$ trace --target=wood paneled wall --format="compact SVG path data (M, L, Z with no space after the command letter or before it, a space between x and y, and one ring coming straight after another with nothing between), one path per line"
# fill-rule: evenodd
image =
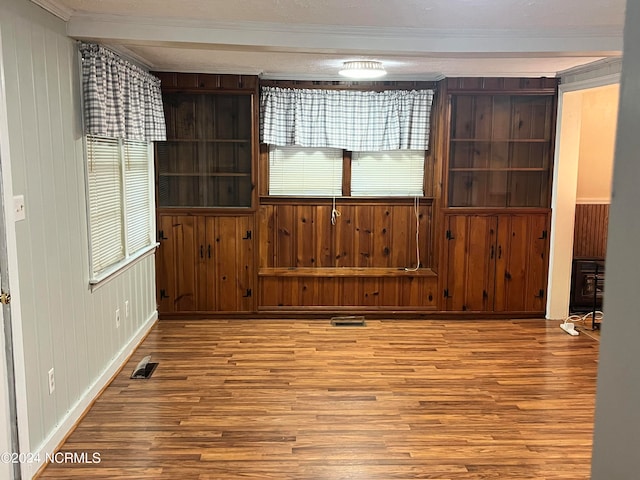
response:
M338 310L386 309L415 310L437 309L437 276L431 269L433 261L432 230L432 200L422 200L417 207L421 268L416 271L416 209L409 199L393 203L343 199L335 206L341 215L336 218L335 225L331 223L332 203L323 200L263 204L260 209L259 246L260 250L259 289L260 310L294 310L299 307Z
M263 204L260 209L260 267L382 267L411 268L416 266L416 210L411 203L399 204L384 204L360 203L356 200L341 201L336 205L340 214L333 225L331 221L332 204L324 200L314 203ZM417 210L419 230L420 262L422 267L432 267L433 249L431 244L432 208L431 200L421 200Z
M606 255L608 228L609 204L576 204L574 235L574 257L593 257L604 258Z
M311 310L315 309L346 310L390 310L436 310L438 298L437 294L437 276L418 276L402 272L400 276L391 276L387 273L371 271L369 276L358 277L346 276L309 277L302 274L298 276L278 276L261 275L260 280L260 289L259 302L261 310L294 310L301 307ZM352 271L349 275L356 273Z

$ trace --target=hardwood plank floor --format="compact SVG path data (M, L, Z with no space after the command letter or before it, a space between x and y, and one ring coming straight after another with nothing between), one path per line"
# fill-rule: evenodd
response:
M42 479L297 479L437 479L441 480L484 479L589 479L598 350L598 341L585 335L571 337L558 328L558 323L539 320L507 321L447 321L419 320L367 321L367 327L332 327L328 321L299 321L243 320L181 321L161 320L61 448L62 452L100 453L100 464L51 464L41 474ZM150 380L132 380L128 378L139 360L149 353L160 364Z

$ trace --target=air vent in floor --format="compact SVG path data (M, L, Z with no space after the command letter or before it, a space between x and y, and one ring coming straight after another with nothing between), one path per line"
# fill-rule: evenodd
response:
M366 326L364 316L338 316L331 318L331 325L337 327Z

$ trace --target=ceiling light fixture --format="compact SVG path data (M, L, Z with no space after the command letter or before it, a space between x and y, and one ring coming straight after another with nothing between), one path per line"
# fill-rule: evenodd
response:
M343 63L343 68L338 73L343 76L350 78L362 79L373 78L378 78L383 76L387 73L381 62L375 61L348 61Z

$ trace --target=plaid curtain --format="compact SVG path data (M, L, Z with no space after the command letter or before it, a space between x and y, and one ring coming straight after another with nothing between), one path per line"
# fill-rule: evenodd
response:
M85 134L139 141L166 141L166 130L160 85L160 80L134 65L122 59L109 50L99 45L82 43L80 49L82 56L82 77L85 125Z
M375 151L405 149L428 150L431 108L434 90L392 91L379 92L311 89L291 89L275 87L263 87L261 91L261 139L263 143L281 146L327 147L358 151Z

